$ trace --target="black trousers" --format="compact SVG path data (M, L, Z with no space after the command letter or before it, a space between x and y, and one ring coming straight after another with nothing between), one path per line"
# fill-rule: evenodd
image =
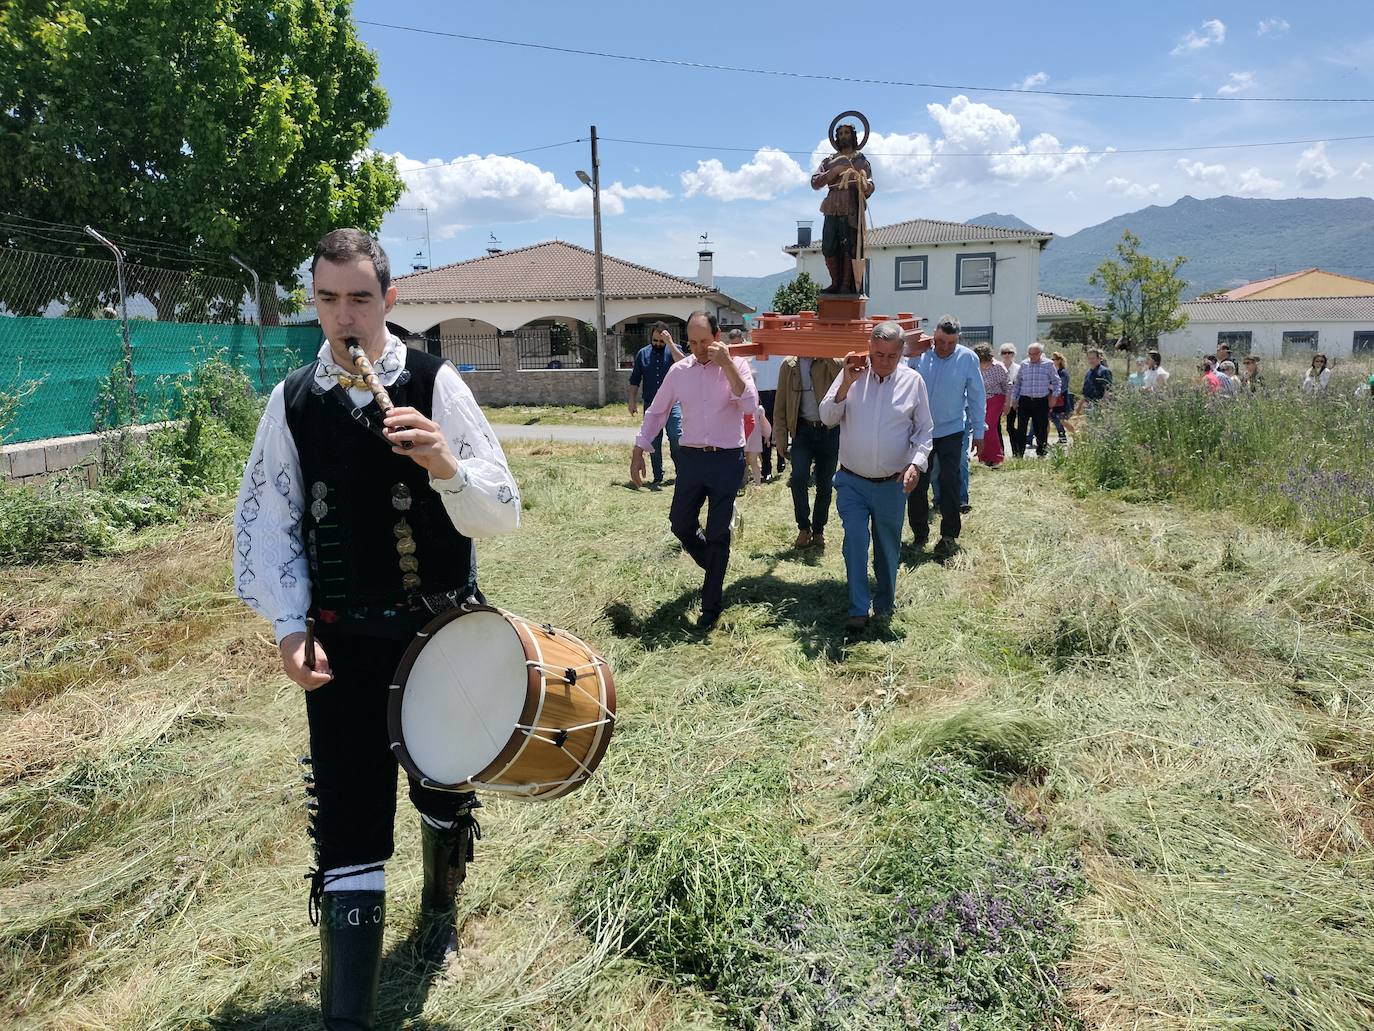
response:
M686 552L704 571L702 594L702 616L718 615L722 609L723 585L729 557L732 518L737 492L745 471L743 448L707 452L698 448L680 446L676 480L669 514L671 527ZM700 520L702 506L707 504L707 517L704 532Z
M940 537L958 538L961 531L960 497L961 493L961 463L965 434L961 431L956 433L934 438L930 459L938 458L939 505L941 516ZM929 497L931 482L929 466L921 474L917 487L907 498L908 520L917 543L922 543L929 537Z
M397 761L391 749L387 723L388 689L409 639L387 639L335 631L322 624L318 641L328 657L334 680L305 695L318 812L314 821L318 869L384 862L394 853L393 827L397 798ZM466 805L471 793L444 792L422 787L410 778L410 799L418 811L439 821L452 822ZM417 630L428 618L415 624Z
M1034 430L1036 454L1043 457L1046 453L1049 418L1049 397L1030 398L1023 395L1018 399L1016 417L1016 435L1012 441L1014 457L1023 457L1027 446L1027 428Z
M776 397L776 390L762 390L758 392L759 402L771 426L773 419L774 408ZM773 447L769 444L764 444L761 453L761 472L764 477L771 476L773 467Z
M852 226L847 215L825 215L823 220L822 239L822 253L825 258L854 259L857 240L857 220Z

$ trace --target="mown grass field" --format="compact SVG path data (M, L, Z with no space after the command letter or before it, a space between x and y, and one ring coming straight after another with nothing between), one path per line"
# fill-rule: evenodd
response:
M1365 560L1210 512L1067 493L1049 462L975 471L963 551L946 567L925 560L903 567L892 633L846 645L838 520L825 556L791 553L790 499L780 484L747 498L720 628L704 641L690 629L699 577L666 529L669 494L626 490L622 450L511 445L528 508L520 535L480 545L482 583L498 605L570 628L600 646L615 665L621 709L616 738L594 782L565 800L539 806L490 801L462 907L463 955L426 984L393 961L383 971L383 1027L503 1029L796 1028L1370 1028L1374 1023L1374 575ZM0 1024L42 1028L303 1028L315 1021L319 946L307 920L304 873L311 866L297 761L306 744L300 692L280 675L266 627L231 595L227 505L185 527L156 530L113 558L0 572ZM388 942L409 933L420 887L414 815L403 802L389 881Z

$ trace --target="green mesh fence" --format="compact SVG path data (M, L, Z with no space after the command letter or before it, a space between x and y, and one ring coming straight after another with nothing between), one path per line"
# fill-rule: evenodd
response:
M130 422L120 321L107 319L0 317L0 395L14 396L30 388L2 431L5 444L91 432ZM252 325L156 322L134 319L129 323L138 405L138 421L153 421L174 415L175 378L218 354L245 373L255 389L264 393L316 351L321 338L318 326L278 326L263 328L264 359L260 368L256 327Z

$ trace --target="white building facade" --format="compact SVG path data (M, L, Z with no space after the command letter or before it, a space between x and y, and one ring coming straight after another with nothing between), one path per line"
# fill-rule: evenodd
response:
M1232 355L1254 354L1258 356L1304 358L1320 351L1331 358L1374 360L1374 297L1313 297L1277 299L1192 301L1180 305L1189 321L1182 329L1159 336L1160 354L1180 358L1193 358L1214 353L1219 342L1229 344Z
M1023 354L1026 344L1036 339L1040 254L1053 235L1049 233L920 219L876 228L866 234L868 315L910 312L933 322L946 312L961 320L963 344L1014 342ZM805 271L824 288L830 280L818 242L783 248L795 258L797 271Z

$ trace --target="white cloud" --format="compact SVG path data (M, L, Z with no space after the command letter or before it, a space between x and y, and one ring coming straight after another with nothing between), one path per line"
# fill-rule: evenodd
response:
M1254 72L1230 72L1229 81L1218 88L1217 93L1224 96L1233 96L1252 89L1256 86Z
M1258 24L1257 35L1262 36L1283 34L1289 30L1290 25L1284 18L1268 18L1261 20Z
M1218 19L1210 19L1202 23L1200 30L1190 30L1179 42L1171 52L1172 55L1178 55L1222 44L1225 40L1226 30L1225 24Z
M948 105L928 104L926 110L942 131L935 140L925 133L883 135L875 132L864 150L873 166L878 191L886 194L935 185L1020 182L1033 179L1046 180L1091 167L1101 160L1101 155L1090 155L1084 146L1065 147L1054 134L1042 133L1027 141L1021 140L1022 127L1014 115L986 104L970 101L966 96L956 95ZM827 141L819 141L812 155L812 168L833 151Z
M660 187L641 185L626 186L617 180L603 191L603 196L613 195L623 200L638 200L661 201L670 199L673 195L668 191Z
M699 194L721 201L746 200L769 200L807 181L808 177L795 160L784 152L774 148L764 147L757 151L753 159L734 171L726 169L720 160L714 158L698 162L696 170L680 173L685 197L692 197Z
M1110 193L1115 193L1132 200L1143 200L1157 198L1161 191L1160 183L1152 183L1148 186L1119 177L1113 177L1105 181L1104 187Z
M1088 168L1100 158L1088 155L1086 146L1065 147L1051 134L1042 132L1025 144L1020 139L1021 127L1015 116L986 104L972 101L960 94L947 105L931 104L926 108L944 134L935 147L941 157L953 158L959 155L995 155L986 157L970 157L950 162L946 178L969 180L987 177L1014 181L1051 178Z
M551 215L590 218L592 211L591 191L580 185L570 188L560 184L554 174L534 164L513 157L468 155L448 162L436 157L421 162L398 152L392 155L407 187L400 202L401 206L426 207L433 222L435 237L448 239L467 226L532 221ZM658 187L628 186L618 183L602 191L602 213L611 216L623 214L626 200L665 200L670 194Z
M1015 88L1025 91L1031 90L1035 87L1048 82L1050 77L1047 73L1041 71L1032 74L1023 79Z
M1224 191L1250 195L1274 192L1282 186L1281 181L1266 177L1259 168L1254 167L1235 174L1224 164L1206 164L1200 161L1181 159L1176 166L1189 178Z
M1299 185L1305 188L1318 188L1339 174L1330 161L1326 153L1326 146L1323 141L1302 152L1297 164L1296 169Z
M1352 173L1352 178L1356 180L1363 180L1372 172L1374 172L1374 166L1366 161L1362 161Z

